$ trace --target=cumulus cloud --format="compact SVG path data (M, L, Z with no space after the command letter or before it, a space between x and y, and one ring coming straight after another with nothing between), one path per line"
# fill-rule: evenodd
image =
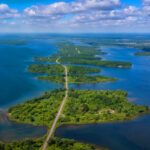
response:
M106 21L107 23L111 21L116 22L116 23L113 23L118 25L120 21L120 23L121 23L125 21L125 20L136 21L137 19L137 14L141 14L141 13L138 8L131 6L128 7L123 9L118 10L102 11L98 11L98 10L93 12L83 13L79 14L72 18L70 22L75 24L80 23L78 24L93 23L91 22L95 23L96 21L97 25L106 25ZM112 25L111 23L110 25Z
M78 13L87 11L96 10L111 10L116 8L120 8L121 6L121 4L119 0L77 0L79 1L69 2L70 3L64 2L58 2L48 5L37 5L29 7L24 10L24 14L25 16L34 17L50 17L50 18L55 15L56 15L56 19L60 17L61 15L62 17L66 14L74 13Z
M0 19L6 19L10 18L17 17L19 16L18 11L15 9L10 9L7 4L0 4Z
M143 0L143 5L150 5L150 0Z
M120 1L121 0L75 0L71 2L67 2L63 1L45 5L40 4L31 6L26 8L19 13L16 9L12 9L6 4L0 4L0 15L1 23L5 24L16 25L21 26L21 24L24 26L29 26L34 28L36 24L36 29L39 28L49 29L56 28L63 29L63 27L67 29L69 28L71 29L75 27L79 28L83 27L89 28L89 30L92 26L94 28L98 28L106 26L110 27L119 26L125 27L130 26L135 26L142 25L146 24L147 26L150 25L150 0L143 0L142 7L140 8L134 6L130 6L122 5ZM12 21L6 21L10 19ZM15 20L17 17L17 21Z

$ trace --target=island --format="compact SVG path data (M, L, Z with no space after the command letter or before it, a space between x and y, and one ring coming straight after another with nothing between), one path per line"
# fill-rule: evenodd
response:
M141 52L134 53L135 56L150 56L150 51L146 51L144 52L145 51Z
M58 122L57 127L64 124L75 124L96 123L100 122L121 121L126 121L131 119L139 115L145 114L150 112L150 108L146 106L142 106L130 103L126 97L128 93L125 91L119 90L115 91L111 91L107 90L105 91L99 90L101 91L93 90L79 90L69 89L69 97ZM59 108L61 102L65 93L65 89L56 89L49 92L45 92L44 95L25 102L9 108L8 113L10 119L17 122L26 123L36 125L45 125L49 128L53 121ZM90 144L86 144L75 142L74 140L64 139L58 138L53 136L48 143L47 150L57 149L64 150L70 150L70 148L73 150L79 149L82 150L107 150L107 148L97 148ZM19 150L25 150L29 148L33 150L38 150L42 147L44 140L43 136L42 138L33 140L33 139L29 140L25 140L20 142L15 142L7 144L0 143L0 148L7 148L15 150Z
M41 64L33 64L29 65L29 66L27 70L28 72L37 73L53 74L64 74L64 67L63 69L62 65L58 64L45 64L47 65ZM100 68L88 67L69 65L67 65L67 67L70 75L71 74L84 74L93 73L97 73L101 71Z
M97 91L99 90L78 90L70 89L69 91L67 103L66 104L59 120L59 125L67 123L73 124L76 123L86 123L116 121L123 121L131 119L139 115L150 112L150 108L146 106L142 106L130 103L126 97L128 93L122 90L112 91L108 90L102 91L104 90ZM44 125L49 126L53 121L59 108L61 102L65 94L65 89L56 89L49 92L45 92L43 96L33 99L9 108L8 110L9 118L12 120L19 122L32 124L37 125Z
M35 61L42 62L56 62L57 58L60 57L60 63L78 64L87 65L97 66L110 67L128 68L131 68L132 66L133 65L129 62L113 61L101 60L101 57L96 57L105 53L92 47L85 46L81 46L75 45L71 43L62 43L57 45L61 46L58 54L55 54L50 57L35 57Z
M0 44L4 44L15 45L21 46L22 45L27 45L29 43L25 41L16 40L12 40L0 39Z
M91 83L95 84L105 82L117 81L118 79L110 77L107 77L99 75L89 76L91 75L69 75L68 78L68 83L71 84L80 84ZM41 76L37 77L37 79L42 80L43 80L56 83L64 84L65 82L65 76L61 75L49 75L47 76Z
M68 84L72 83L77 84L91 83L95 84L103 82L117 81L118 79L111 77L106 77L98 74L101 70L98 66L109 67L129 68L133 65L129 62L111 61L110 60L106 61L102 60L99 55L107 54L94 47L85 46L81 46L75 45L71 43L56 43L59 48L58 53L53 55L49 57L36 57L34 61L38 61L38 64L31 64L27 70L28 72L35 73L44 74L37 77L37 79L63 84L65 88L56 89L49 92L45 92L42 96L29 100L11 107L7 110L7 114L9 119L16 122L30 124L40 126L45 126L50 129L49 133L45 136L38 139L30 139L19 142L15 142L7 144L0 143L1 148L6 148L16 150L19 146L19 150L25 150L29 148L33 150L38 150L46 145L46 150L78 150L76 149L85 150L105 150L108 148L98 148L93 145L80 143L73 140L58 138L54 136L54 132L56 128L64 124L76 124L95 123L115 121L126 121L132 119L137 116L150 112L150 108L146 106L142 106L130 103L126 97L128 93L126 91L120 90L113 91L107 90L78 90L68 88ZM54 64L41 64L41 62L48 62ZM48 142L45 139L49 134Z

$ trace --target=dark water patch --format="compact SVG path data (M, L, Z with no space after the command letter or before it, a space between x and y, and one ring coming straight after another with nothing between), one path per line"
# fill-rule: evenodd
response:
M56 131L55 136L59 137L64 138L74 139L81 142L90 143L94 144L100 147L107 147L111 149L112 150L149 150L150 148L150 144L149 140L150 136L150 115L146 115L137 118L131 121L127 122L107 123L94 124L84 125L73 125L63 126L59 127Z
M47 129L46 127L38 126L34 126L26 124L22 124L10 121L9 121L7 117L3 111L1 111L0 114L1 114L0 119L0 141L2 142L6 142L6 143L18 140L19 141L26 139L38 138L45 135L47 133Z

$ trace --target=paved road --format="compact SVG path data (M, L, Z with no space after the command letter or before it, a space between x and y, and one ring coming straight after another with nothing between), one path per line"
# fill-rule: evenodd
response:
M45 142L43 147L42 150L46 150L46 149L48 142L50 139L52 135L55 128L57 122L59 118L62 111L64 105L68 96L68 74L67 67L63 65L62 66L64 67L65 71L65 88L66 86L65 96L62 102L59 110L56 117L50 130ZM56 61L56 63L60 64L59 61L59 57Z

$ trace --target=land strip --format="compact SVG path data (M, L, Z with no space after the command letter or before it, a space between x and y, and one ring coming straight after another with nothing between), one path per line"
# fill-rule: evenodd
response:
M61 65L64 67L65 71L65 85L66 91L65 92L65 96L62 102L56 117L50 130L45 142L43 147L42 150L46 150L47 144L48 146L48 141L49 141L53 133L57 122L61 114L63 108L68 96L68 74L67 67L65 65ZM56 61L56 63L60 64L59 61L59 57Z

